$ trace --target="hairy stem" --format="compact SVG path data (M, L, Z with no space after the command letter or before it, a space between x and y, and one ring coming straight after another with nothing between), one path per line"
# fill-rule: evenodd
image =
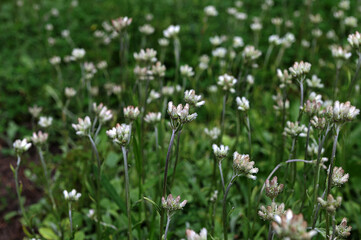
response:
M128 240L132 240L132 230L131 213L131 206L130 197L129 178L128 169L127 154L127 150L125 146L122 146L122 150L124 162L125 181L126 199L126 203L128 222Z
M233 174L233 175L227 187L225 193L224 191L223 206L223 218L222 216L223 226L224 240L227 240L228 238L227 229L228 231L228 227L227 210L227 204L226 199L227 201L227 196L232 185L234 181L238 175Z
M164 238L162 239L167 240L167 236L168 232L171 219L170 215L168 213L167 216L167 220L165 232L164 234Z

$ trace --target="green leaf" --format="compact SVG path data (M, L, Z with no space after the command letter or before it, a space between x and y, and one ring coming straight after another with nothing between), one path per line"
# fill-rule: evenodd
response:
M39 231L40 235L46 239L51 240L56 240L60 238L54 233L52 229L48 228L40 228Z
M143 197L143 199L147 201L153 205L157 211L159 215L161 213L161 209L160 208L154 201L146 197Z
M17 215L17 211L11 211L7 213L6 213L4 217L4 220L7 221L8 221L12 218Z
M117 193L114 187L113 186L105 176L106 175L102 175L101 178L101 184L108 194L110 198L111 199L115 202L122 211L126 212L125 204L124 202Z
M105 164L110 168L112 168L116 167L116 166L120 159L120 156L116 153L112 151L110 151L107 156L105 160Z
M85 236L84 232L80 231L77 231L79 232L76 232L74 236L74 240L82 240L86 237Z

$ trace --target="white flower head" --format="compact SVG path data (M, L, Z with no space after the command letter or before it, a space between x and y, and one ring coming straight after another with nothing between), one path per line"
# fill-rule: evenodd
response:
M50 127L52 125L53 119L54 118L50 117L41 116L39 119L38 123L41 127L46 128Z
M77 193L77 192L74 188L73 190L69 192L66 190L63 191L64 199L68 201L78 201L81 196L81 193Z
M14 144L13 142L13 147L15 151L18 155L22 154L22 153L27 151L31 146L32 144L28 142L26 138L25 138L21 140L19 139L15 140Z
M130 106L126 106L128 107L123 108L124 117L130 121L133 121L139 116L140 112L138 107Z
M131 126L126 124L119 124L119 122L116 126L111 129L106 131L106 133L113 141L113 142L123 146L128 145L130 140L131 134Z
M34 132L33 131L33 136L32 134L31 140L34 144L35 145L40 145L38 146L45 144L48 138L48 133L43 133L42 131L38 131L38 133Z
M180 72L183 77L189 77L187 78L194 76L194 73L193 68L188 65L182 65L184 66L180 66Z
M66 87L64 91L65 92L65 96L68 98L71 98L75 96L77 92L76 91L74 88Z
M202 99L202 97L201 95L197 95L195 94L195 90L191 89L192 90L186 90L184 93L184 98L185 102L196 107L199 107L205 104L205 101L200 99Z
M124 29L126 29L132 22L132 18L130 18L126 16L124 17L120 17L116 19L113 19L111 22L115 31L120 32Z
M245 97L239 98L241 97L237 97L236 100L238 106L238 110L245 112L249 110L249 102Z
M38 107L37 105L32 106L34 107L29 107L28 110L30 114L31 114L33 118L37 118L40 114L42 110L42 107Z
M83 59L86 53L84 49L82 48L76 48L72 50L72 54L71 54L74 59L74 60L78 60Z
M217 83L224 91L228 91L232 93L236 92L235 91L234 87L237 82L236 78L233 77L233 76L226 74L225 74L218 77L218 81Z
M78 124L72 124L72 126L76 132L76 134L81 136L85 136L89 134L89 132L91 125L91 121L88 115L84 119L78 118Z
M227 157L229 149L229 147L227 146L222 145L218 146L215 144L213 144L212 147L214 155L216 156L218 160L222 160Z
M168 38L172 38L177 36L180 30L180 26L178 25L170 25L168 28L163 31L163 33L164 37Z
M208 5L210 6L206 6L204 9L205 14L208 16L213 17L218 15L218 12L216 8L214 7L216 6Z

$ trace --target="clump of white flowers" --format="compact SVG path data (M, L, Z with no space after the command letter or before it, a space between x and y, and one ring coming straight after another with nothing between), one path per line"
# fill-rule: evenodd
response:
M358 50L360 45L361 45L361 34L358 32L353 33L355 34L350 34L347 39L347 40L351 46L352 48L353 46L353 48Z
M339 187L343 185L344 183L348 182L349 176L348 172L346 175L342 167L334 167L332 177L332 184L333 186L337 186Z
M134 53L133 55L136 61L140 63L149 64L157 61L156 54L157 56L157 51L151 48L146 48L148 49L141 49L139 53Z
M161 118L161 114L160 112L154 113L156 112L150 112L144 117L144 121L151 124L155 124L159 122L160 122Z
M332 106L328 106L326 110L326 115L333 121L337 123L341 123L349 121L352 121L360 112L361 111L354 106L353 107L349 101L348 101L344 103L340 103L339 101L335 101L334 105Z
M71 54L74 59L75 60L79 60L83 59L86 53L86 51L82 48L76 48L72 50L72 54Z
M162 63L158 61L158 62L155 63L152 67L152 72L154 76L163 77L165 76L166 67Z
M213 152L217 159L221 161L222 160L227 157L229 149L229 147L227 146L222 145L218 146L215 144L212 145Z
M31 114L33 118L37 118L40 114L42 111L42 107L38 107L37 105L32 106L34 107L29 107L28 110L30 114Z
M272 222L272 226L277 236L283 239L302 239L306 240L311 239L315 234L316 236L317 232L318 231L312 230L309 232L307 232L307 223L304 219L302 214L296 215L294 215L291 209L288 209L284 215L280 216L281 215L276 215L274 218L274 222Z
M168 108L167 111L170 116L171 122L171 126L173 130L175 130L182 126L184 124L192 121L197 118L197 113L189 114L189 105L188 103L183 106L184 105L180 104L177 106L173 105L173 103L171 100L168 104Z
M210 17L216 16L218 15L218 11L217 10L214 6L210 5L208 7L207 5L204 9L204 11L207 16L212 16Z
M15 140L14 144L13 142L13 147L17 155L18 153L18 155L22 154L22 153L27 151L32 145L32 144L27 141L27 139L23 138L25 139L20 140L20 139Z
M307 134L307 128L305 125L301 125L297 122L295 122L287 121L286 124L284 131L284 134L293 137L298 137L296 136L305 137Z
M39 146L45 144L48 138L48 133L43 133L42 131L38 131L38 133L34 132L33 133L31 139L31 141L35 144L33 145L37 145Z
M197 234L194 230L188 229L186 230L186 234L187 240L207 240L207 230L206 228L202 228L199 234Z
M153 28L150 24L146 24L144 25L139 27L139 31L143 34L148 35L150 35L154 33L154 26Z
M69 192L66 190L63 191L64 199L68 201L78 201L81 196L81 193L77 193L77 192L74 188L73 190Z
M182 65L184 66L180 66L180 72L183 77L190 77L194 76L194 73L193 68L188 65Z
M237 174L243 175L250 179L255 180L256 178L256 176L252 174L254 174L258 173L259 169L254 167L255 162L254 161L250 161L250 158L248 154L239 154L238 152L234 152L233 157L233 167Z
M245 97L239 98L241 97L237 97L236 100L238 108L238 110L245 112L247 112L248 111L250 106L249 107L249 102Z
M310 63L301 61L302 62L295 62L293 66L289 68L289 70L292 75L292 76L297 78L299 77L303 77L309 72L311 68L311 64Z
M101 102L98 106L96 103L93 103L93 109L96 114L96 115L100 122L102 124L112 119L113 115L111 110L110 110L105 106Z
M228 91L232 93L236 92L235 91L234 86L237 82L236 78L231 75L225 74L218 77L218 81L217 83L223 90L227 92Z
M170 25L168 28L163 31L163 33L164 37L169 38L177 37L178 34L180 30L180 26L178 25Z
M257 59L262 55L262 52L254 47L255 46L248 45L250 46L246 46L243 51L242 56L246 64L252 62Z
M113 142L118 144L122 146L128 145L130 140L131 134L131 126L126 124L119 124L119 122L116 126L111 129L106 131L106 133L113 141Z
M168 214L172 214L174 212L178 210L182 210L185 205L186 205L187 201L187 200L180 202L180 196L178 196L175 198L173 198L172 194L169 194L166 200L165 197L162 197L162 207L167 210Z
M140 112L138 107L130 106L126 106L128 107L123 108L124 117L130 121L132 122L133 121L139 116Z
M311 79L306 79L306 84L307 82L308 87L313 88L323 88L324 86L324 85L321 80L321 79L316 76L318 75L312 75Z
M59 65L61 61L61 58L59 56L55 56L51 58L50 57L49 62L53 65Z
M220 135L221 131L219 128L215 127L209 130L208 128L206 128L204 130L205 134L213 140L217 140Z
M191 105L192 106L199 107L205 104L205 101L200 99L202 99L202 97L201 95L197 95L195 94L195 90L191 89L192 90L186 90L184 93L184 98L185 102Z
M41 127L46 128L50 127L52 125L53 119L54 118L50 117L41 116L39 119L38 123Z
M261 206L259 211L258 212L258 216L259 214L260 218L266 221L273 221L276 215L277 216L283 216L285 213L285 207L284 203L277 205L277 203L273 202L268 206L267 207L263 206Z
M77 135L83 136L87 136L89 133L91 125L91 121L88 115L84 119L80 118L78 118L78 124L72 124L72 126L75 130Z
M116 19L113 19L111 22L113 26L114 30L117 30L115 31L120 32L127 27L132 23L132 18L130 18L126 16L124 17L120 17Z
M65 95L67 98L71 98L75 96L77 92L76 91L74 88L66 87L64 91Z

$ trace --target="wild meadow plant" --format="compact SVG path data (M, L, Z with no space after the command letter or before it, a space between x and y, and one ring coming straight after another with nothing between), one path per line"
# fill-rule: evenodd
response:
M293 9L288 13L272 1L266 0L259 6L247 1L238 1L224 5L207 5L190 1L191 14L182 3L146 3L141 7L135 2L124 3L122 13L132 17L114 17L107 5L86 27L78 28L87 8L75 1L63 4L72 9L47 9L48 5L33 6L37 14L36 18L18 1L17 6L24 15L15 16L22 25L28 15L30 27L41 21L46 31L41 37L47 47L34 55L35 63L22 56L21 62L28 67L45 62L47 69L40 73L55 80L47 82L41 78L46 94L36 96L28 109L31 117L21 132L9 124L7 143L12 142L17 161L15 167L11 166L14 176L20 219L26 239L178 239L196 240L217 239L345 239L351 236L360 237L360 219L357 214L360 189L352 180L357 164L352 152L357 153L359 126L345 123L356 122L359 114L359 73L361 66L361 36L357 29L358 12L351 1L343 0L336 4L304 1L301 8L285 0L283 9ZM22 173L20 166L35 186L42 186L44 198L30 206L21 181ZM327 5L334 13L328 18L319 12ZM16 134L29 132L32 136L13 141ZM20 95L30 94L33 89L24 84ZM28 164L33 159L40 159L39 170L36 163Z

